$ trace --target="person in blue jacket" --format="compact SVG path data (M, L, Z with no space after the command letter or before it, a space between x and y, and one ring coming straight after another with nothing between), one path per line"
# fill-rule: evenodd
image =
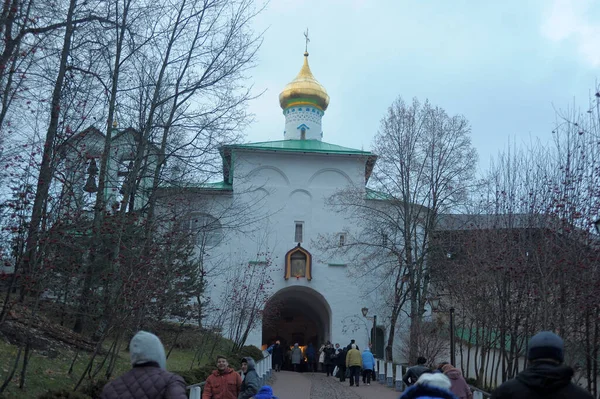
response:
M375 365L375 361L374 357L369 348L368 348L363 351L362 356L363 369L362 370L362 378L363 384L370 385L371 378L373 373L373 370Z

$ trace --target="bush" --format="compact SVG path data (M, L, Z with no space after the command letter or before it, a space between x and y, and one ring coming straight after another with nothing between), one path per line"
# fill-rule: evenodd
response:
M91 399L91 397L87 395L80 392L75 392L64 389L63 390L49 391L39 396L38 399Z
M100 379L100 380L95 381L88 384L88 385L84 386L81 392L87 396L91 397L93 399L99 399L101 395L103 388L106 384L108 381L104 379Z
M247 356L251 357L256 361L260 361L263 357L263 351L258 348L257 347L252 345L248 345L243 347L240 352L240 359Z
M204 366L190 370L182 371L174 371L174 373L180 375L188 385L199 383L205 381L215 368L215 366L211 365L204 365Z

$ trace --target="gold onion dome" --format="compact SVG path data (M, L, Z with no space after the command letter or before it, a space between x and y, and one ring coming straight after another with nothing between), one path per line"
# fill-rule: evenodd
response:
M329 102L329 96L323 86L316 80L311 71L308 62L308 52L304 52L304 63L300 71L294 80L287 84L279 96L280 105L282 109L297 105L314 105L324 111L327 109Z

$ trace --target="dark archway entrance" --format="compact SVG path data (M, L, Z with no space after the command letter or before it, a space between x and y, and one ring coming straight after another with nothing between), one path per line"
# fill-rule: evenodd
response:
M376 329L375 342L375 348L372 348L373 355L377 358L380 359L384 359L385 336L384 331L381 327L377 327ZM373 329L371 328L372 341L370 342L373 342Z
M320 344L330 339L331 323L331 310L323 295L311 288L300 286L294 286L281 289L272 296L266 304L263 316L262 339L264 345L269 345L278 339L285 348L297 343L303 347L311 343L318 348Z

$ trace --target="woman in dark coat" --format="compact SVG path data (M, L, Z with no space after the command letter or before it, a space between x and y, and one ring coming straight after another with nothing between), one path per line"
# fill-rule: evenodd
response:
M340 348L337 353L336 356L336 364L338 367L339 378L340 382L345 382L346 366L346 353L345 349Z
M281 371L281 369L283 362L284 356L283 349L281 345L279 340L277 340L272 350L272 368L277 372Z
M329 341L327 345L324 349L325 356L324 358L324 362L326 370L327 376L333 376L334 363L335 359L335 350L330 342Z

